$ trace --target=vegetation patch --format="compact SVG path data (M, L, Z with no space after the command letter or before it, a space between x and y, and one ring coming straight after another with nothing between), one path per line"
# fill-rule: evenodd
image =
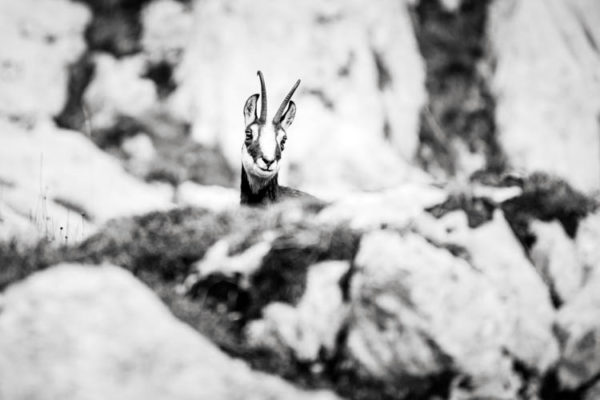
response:
M59 251L52 247L48 241L43 240L34 245L23 245L14 240L7 242L0 241L0 292L4 290L8 285L25 278L34 272L48 267L60 261Z
M524 179L522 184L523 190L521 195L510 199L502 203L501 207L514 233L526 249L530 249L536 239L529 229L529 222L534 219L545 221L559 220L565 231L571 238L575 237L579 222L583 218L589 213L596 209L598 205L596 201L573 188L566 181L546 173L537 172Z
M225 214L214 214L202 209L192 208L182 208L163 212L154 212L141 216L111 221L98 233L89 238L75 248L70 249L65 256L69 261L97 264L103 262L109 262L127 269L137 275L144 271L158 276L165 281L183 280L189 273L191 264L201 258L209 247L232 228L232 219Z
M492 220L494 211L498 207L491 199L484 197L478 197L472 196L466 193L454 193L449 195L447 199L442 203L426 209L430 213L436 218L440 218L453 211L461 210L465 212L468 220L468 226L471 228L476 228L485 223Z

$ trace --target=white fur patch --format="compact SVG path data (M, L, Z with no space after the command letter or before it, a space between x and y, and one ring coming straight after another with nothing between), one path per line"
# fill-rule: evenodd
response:
M264 157L270 160L274 160L275 159L277 144L274 127L270 124L262 128L260 133L259 140L259 145Z

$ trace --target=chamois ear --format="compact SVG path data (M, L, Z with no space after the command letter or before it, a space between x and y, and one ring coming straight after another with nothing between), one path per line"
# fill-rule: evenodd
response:
M245 104L244 109L244 118L246 127L253 123L257 120L257 101L260 94L254 94L248 98Z
M296 112L296 106L294 102L289 100L289 104L287 109L284 114L281 118L280 123L281 127L285 130L286 129L291 125L294 120Z

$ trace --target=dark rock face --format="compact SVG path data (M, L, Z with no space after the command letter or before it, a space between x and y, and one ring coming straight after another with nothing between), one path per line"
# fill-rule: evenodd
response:
M506 166L506 158L498 142L495 120L495 101L489 89L489 79L493 63L486 42L487 11L490 1L462 1L456 10L449 11L437 0L419 1L413 10L415 32L426 66L426 86L430 100L422 111L417 156L422 166L435 175L458 176L468 176L478 169L501 173ZM476 167L464 165L462 158L474 153L482 157L483 162Z

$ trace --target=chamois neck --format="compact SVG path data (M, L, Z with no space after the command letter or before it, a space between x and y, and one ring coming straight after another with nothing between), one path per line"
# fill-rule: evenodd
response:
M274 175L265 185L262 185L253 189L248 176L243 166L241 167L241 204L254 205L261 205L277 201L279 195L278 174Z

